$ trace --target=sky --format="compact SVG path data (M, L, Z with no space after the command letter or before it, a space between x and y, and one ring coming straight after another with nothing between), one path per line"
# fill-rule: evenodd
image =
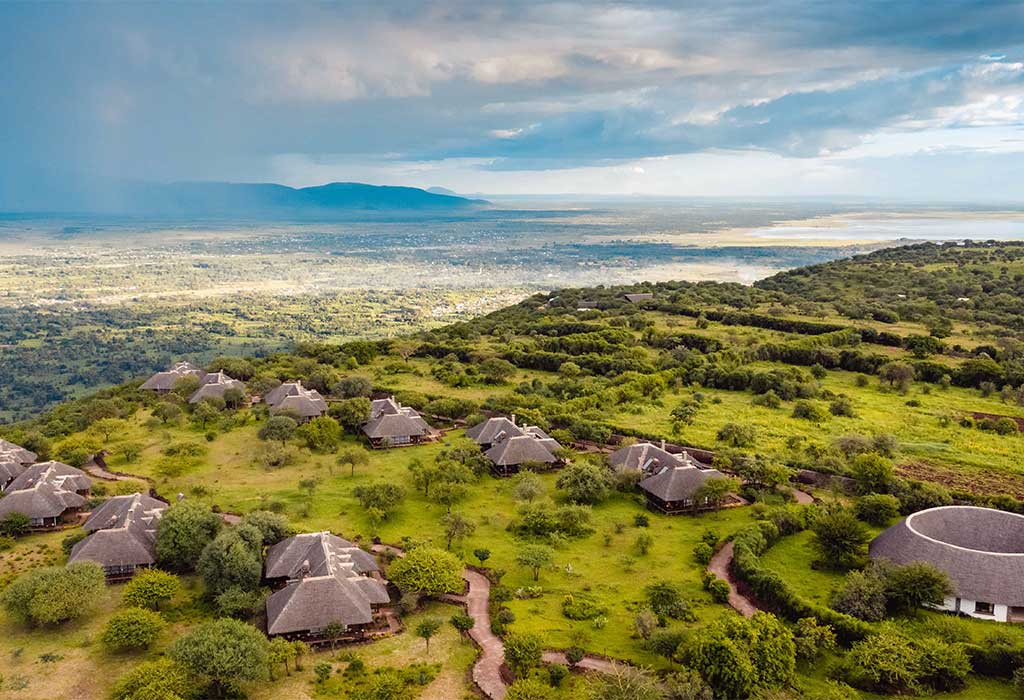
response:
M1024 8L1021 2L720 0L711 2L384 2L361 3L0 3L0 183L42 188L51 177L274 182L303 187L336 180L449 188L462 193L687 196L840 196L947 201L1024 200Z

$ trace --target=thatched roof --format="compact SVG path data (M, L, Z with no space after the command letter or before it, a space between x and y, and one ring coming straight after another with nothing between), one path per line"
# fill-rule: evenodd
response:
M103 529L120 528L135 520L141 520L157 518L169 506L165 503L142 493L125 495L112 497L93 510L89 517L82 525L83 529L90 532Z
M624 295L625 299L632 303L638 303L644 301L653 299L654 295L653 293L632 293Z
M26 466L34 463L37 458L37 454L18 445L0 438L0 462L15 462Z
M991 509L971 506L944 506L917 512L881 533L869 546L871 559L888 559L897 564L916 562L929 562L948 575L959 597L970 600L1024 607L1024 516Z
M372 439L387 439L392 438L422 436L429 433L430 427L414 409L402 406L396 402L392 396L387 398L375 400L371 404L370 420L362 427L364 433Z
M531 434L523 434L511 436L500 437L485 454L496 466L514 466L529 462L544 463L553 463L559 460L553 453L553 449L558 449L558 443L550 439L543 440Z
M169 370L156 373L143 383L140 388L145 390L166 391L170 391L178 380L187 376L195 376L202 381L206 373L202 369L187 362L178 362L172 366Z
M0 455L0 489L4 488L6 484L14 479L22 473L27 467L20 462L12 460L3 455Z
M643 442L620 448L609 455L609 464L617 471L657 471L659 467L673 466L685 463L683 456L670 453L663 448L648 442ZM699 463L694 462L694 466L705 467Z
M267 628L270 635L321 630L335 622L350 626L370 623L373 617L372 605L391 602L384 581L361 574L379 569L372 557L347 541L326 532L297 535L274 545L268 552L266 564L266 578L290 577L288 584L267 599Z
M91 488L92 481L84 471L60 462L52 461L30 465L7 486L9 491L31 488L41 482L50 483L69 491L84 491Z
M40 482L31 488L7 491L5 496L0 499L0 519L12 513L20 513L32 519L52 518L59 517L69 509L82 507L87 500L73 491L66 490L52 483Z
M286 396L269 409L271 414L290 413L303 418L312 418L322 416L326 411L326 403L317 391L295 395Z
M237 388L244 392L246 388L244 383L234 379L222 372L206 374L202 379L200 387L189 397L189 404L195 404L205 398L212 397L223 397L226 390L230 388Z
M263 401L272 408L277 407L288 400L303 397L307 399L306 406L310 402L320 410L319 416L328 409L326 401L318 391L303 387L301 381L283 383L266 394ZM299 404L293 401L293 407Z
M328 532L300 534L286 539L272 546L268 550L265 564L265 577L269 579L280 578L298 578L305 570L309 576L323 576L338 568L348 568L356 573L361 574L380 570L374 557L350 542Z
M498 435L503 433L509 436L514 436L523 434L522 429L513 422L513 420L503 416L499 416L490 418L466 430L465 436L480 445L488 445L493 443Z
M329 575L294 581L271 595L266 601L267 619L267 630L270 635L323 630L333 622L351 626L369 624L373 618L372 604L383 604L390 601L384 584L378 580L358 576L351 578Z
M727 477L715 469L701 469L692 464L677 464L674 466L662 468L659 472L648 477L639 482L639 487L646 492L666 502L675 502L691 500L707 480Z
M19 513L34 519L59 517L68 509L82 507L85 503L85 498L75 492L88 490L91 486L91 479L81 470L59 462L44 462L25 468L8 486L3 498L0 498L0 518L12 513Z
M150 566L156 561L155 544L157 523L168 505L144 494L138 493L111 498L94 511L82 528L93 532L73 547L68 563L79 561L93 561L104 567L127 566Z

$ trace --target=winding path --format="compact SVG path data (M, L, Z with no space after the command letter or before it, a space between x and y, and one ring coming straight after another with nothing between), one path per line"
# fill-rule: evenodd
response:
M714 555L708 565L707 570L728 583L729 589L728 603L734 609L745 617L751 617L757 612L757 608L751 599L741 594L736 587L730 568L733 557L733 542L728 542Z
M501 638L492 633L489 614L490 581L482 573L467 567L462 571L462 577L467 583L467 592L461 595L449 594L440 597L445 601L465 606L467 613L475 622L468 635L480 647L481 653L473 668L472 675L474 682L490 700L504 700L508 689L501 672L504 661L504 646ZM578 670L608 673L615 670L616 662L606 658L587 655L574 667ZM542 659L544 663L569 664L563 651L550 650L543 653ZM401 548L385 544L376 544L371 548L374 553L388 552L396 556L403 556L405 552Z

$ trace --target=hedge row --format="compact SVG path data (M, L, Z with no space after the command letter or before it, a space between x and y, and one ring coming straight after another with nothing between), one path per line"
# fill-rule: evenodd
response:
M772 608L779 614L793 621L807 617L813 617L821 624L830 625L841 642L847 645L865 638L872 630L868 624L853 617L801 597L777 574L761 565L760 557L780 536L779 528L773 522L761 521L740 530L733 538L733 553L732 572L748 585L758 600Z

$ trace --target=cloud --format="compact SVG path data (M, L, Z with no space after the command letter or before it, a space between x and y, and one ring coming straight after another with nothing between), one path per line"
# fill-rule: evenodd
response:
M636 186L653 187L657 171L647 160L713 154L768 163L802 159L833 176L825 162L874 147L936 149L940 135L971 150L996 150L1024 120L1024 31L1020 3L911 0L899 3L703 0L687 3L653 0L620 3L439 0L430 4L384 0L371 4L0 4L0 94L2 170L37 165L90 173L158 179L270 179L290 157L289 173L337 173L342 169L377 175L470 171L511 182L515 173L598 170L637 178Z

